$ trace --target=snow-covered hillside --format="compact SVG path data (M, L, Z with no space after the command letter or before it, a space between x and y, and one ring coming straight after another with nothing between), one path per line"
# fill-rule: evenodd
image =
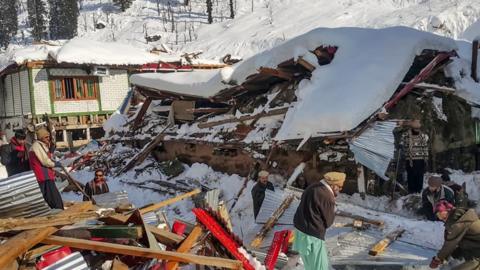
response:
M208 25L205 0L190 0L187 6L184 0L135 0L130 8L123 12L113 5L111 0L82 0L78 24L78 35L94 40L127 43L143 48L150 49L164 43L176 51L204 51L202 57L219 58L228 53L247 57L318 27L333 27L354 26L374 28L403 25L455 38L463 38L471 40L480 35L480 7L477 0L340 0L336 1L318 0L235 0L235 19L230 19L229 1L223 0L213 1L213 25ZM16 43L28 42L29 35L27 18L25 9L21 7L20 28ZM154 39L160 37L159 40L147 42L146 36ZM103 25L104 29L98 29L95 25ZM21 6L25 7L26 0L22 0Z

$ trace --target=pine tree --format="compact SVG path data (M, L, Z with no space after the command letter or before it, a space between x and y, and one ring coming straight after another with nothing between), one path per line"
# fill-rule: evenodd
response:
M46 18L47 12L45 2L42 0L27 0L28 17L30 24L32 28L32 36L35 41L39 41L47 37L47 31Z
M122 12L123 12L131 6L133 0L113 0L113 3L118 6L119 6Z
M18 19L16 1L14 0L1 0L0 3L0 46L5 48L9 45L11 40L15 35L18 29Z
M49 23L50 37L52 39L70 39L77 35L77 27L79 11L78 9L77 0L49 0L50 10L50 19Z

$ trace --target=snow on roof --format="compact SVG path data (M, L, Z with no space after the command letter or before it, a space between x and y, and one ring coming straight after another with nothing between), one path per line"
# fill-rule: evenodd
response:
M183 94L207 97L214 95L227 86L222 82L234 81L240 84L247 76L256 73L259 67L275 67L280 63L293 57L302 56L306 59L312 59L310 51L322 45L334 45L339 47L334 59L329 65L319 66L312 74L311 80L302 80L297 91L298 102L288 112L276 140L300 139L325 133L351 130L381 107L393 94L414 61L414 57L426 49L448 51L457 49L455 42L451 39L405 27L395 27L382 29L342 28L318 28L288 41L272 49L265 51L237 64L227 71L223 69L204 72L165 74L136 74L131 77L131 82L136 85Z
M61 63L63 62L79 64L119 65L140 65L152 62L165 61L178 61L179 57L172 57L156 55L135 47L129 45L118 43L94 41L83 38L75 38L66 43L58 52L55 56L57 62Z
M377 110L392 96L413 62L415 56L425 49L433 49L443 51L448 51L457 49L455 42L451 39L404 27L394 27L376 30L356 28L322 29L314 30L306 34L298 43L313 44L320 42L340 47L330 64L316 69L312 74L311 80L305 80L301 82L297 93L298 103L288 111L284 123L278 133L276 139L280 140L289 139L296 139L319 136L323 133L352 130Z
M163 73L151 73L135 74L130 77L130 81L132 84L145 87L183 95L195 96L196 97L207 98L213 96L223 89L224 89L230 86L222 82L226 77L221 74L226 74L232 68L224 68L220 70L201 70L193 72Z
M26 62L33 61L43 61L48 59L50 54L55 53L61 46L52 46L43 44L41 45L34 45L26 46L10 45L7 50L4 54L0 55L0 72L9 66L13 64L22 64Z

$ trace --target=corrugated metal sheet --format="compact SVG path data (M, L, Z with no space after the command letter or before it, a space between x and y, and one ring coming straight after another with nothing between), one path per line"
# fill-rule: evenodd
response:
M111 192L92 196L95 201L97 206L104 208L114 208L118 207L122 205L126 205L130 204L130 202L128 198L128 193L125 191L120 191L116 192Z
M32 171L29 171L0 180L0 218L19 217L30 217L44 215L49 213L50 209L44 200L36 179Z
M44 268L44 270L86 270L90 269L87 264L80 252L75 252L59 260L53 264L48 266L49 267Z
M388 121L384 121L382 122L377 122L371 127L367 129L358 137L354 139L349 143L350 149L354 154L355 160L373 171L379 176L388 181L388 177L385 174L389 164L393 158L394 154L394 140L393 129L397 126L396 122Z
M279 190L275 192L267 189L265 193L265 198L262 204L262 206L256 219L256 223L265 224L272 215L290 193L285 192ZM295 198L293 201L284 213L280 218L276 224L279 225L293 225L293 219L297 208L300 202Z

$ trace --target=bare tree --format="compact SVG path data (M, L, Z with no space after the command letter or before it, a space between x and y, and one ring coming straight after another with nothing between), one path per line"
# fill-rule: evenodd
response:
M160 1L162 0L156 0L157 11L157 15L160 16Z
M231 19L234 19L234 5L233 0L229 0L230 16Z
M208 19L208 23L211 24L213 23L213 18L212 14L213 6L212 8L213 3L212 5L212 0L206 0L207 11Z

